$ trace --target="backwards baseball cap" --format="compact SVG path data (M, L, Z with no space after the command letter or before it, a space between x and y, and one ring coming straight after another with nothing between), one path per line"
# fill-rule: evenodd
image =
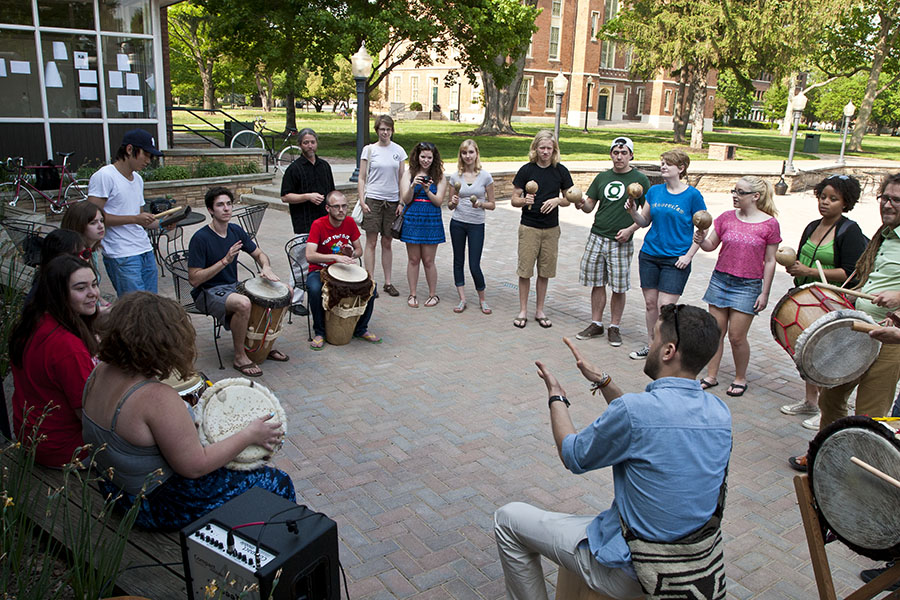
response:
M163 156L162 152L157 149L155 140L150 133L142 129L136 129L128 132L124 135L121 144L123 146L132 145L133 147L140 148L145 151L154 156Z
M617 146L624 146L628 148L633 156L634 148L633 141L627 137L622 136L615 138L611 144L610 151L611 151Z

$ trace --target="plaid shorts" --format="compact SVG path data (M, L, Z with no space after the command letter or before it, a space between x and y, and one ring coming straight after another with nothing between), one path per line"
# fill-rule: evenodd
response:
M634 248L633 239L623 243L591 233L587 242L580 266L579 282L584 286L595 287L601 287L609 284L613 293L626 293L630 288L630 265L632 260Z

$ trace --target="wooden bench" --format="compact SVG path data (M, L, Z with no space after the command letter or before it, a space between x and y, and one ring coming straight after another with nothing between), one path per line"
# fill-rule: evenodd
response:
M186 598L187 594L178 533L149 532L133 528L123 551L121 566L124 570L116 581L116 591L120 593L153 599ZM63 471L35 465L33 475L38 490L55 489L62 487L64 480ZM47 520L45 515L49 501L46 494L38 493L36 502L29 507L29 517L46 530ZM65 536L61 519L57 519L48 533L61 544L65 544ZM70 510L81 511L80 493L70 494ZM106 516L107 527L114 529L120 523L120 514ZM99 490L94 489L97 501L94 505L94 519L103 505ZM100 531L95 527L92 531L95 540ZM3 465L11 459L3 455Z
M708 160L734 160L736 156L736 144L724 143L710 143L708 150Z

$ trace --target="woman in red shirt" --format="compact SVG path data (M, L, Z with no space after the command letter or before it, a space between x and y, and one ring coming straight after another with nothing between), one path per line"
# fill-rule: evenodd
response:
M96 275L90 265L76 256L64 255L51 260L42 270L35 299L26 306L11 335L9 346L14 381L13 408L14 432L23 443L37 442L35 461L48 466L58 467L70 461L76 449L82 445L81 416L82 396L86 379L96 364L94 359L98 345L94 330L99 292Z

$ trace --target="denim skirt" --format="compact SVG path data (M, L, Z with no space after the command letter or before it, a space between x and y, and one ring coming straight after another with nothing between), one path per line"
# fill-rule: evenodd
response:
M704 297L703 301L713 306L721 308L729 308L755 316L754 305L762 290L762 279L753 279L734 276L720 271L714 270Z

